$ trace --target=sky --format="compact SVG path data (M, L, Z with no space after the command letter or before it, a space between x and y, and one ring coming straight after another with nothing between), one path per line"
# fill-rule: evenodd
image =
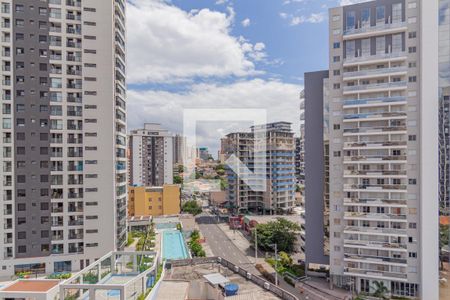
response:
M299 94L303 88L303 72L326 69L328 64L328 8L363 1L353 0L130 0L127 9L128 119L129 130L143 127L144 122L160 123L174 133L183 133L183 109L203 108L212 109L266 109L268 122L279 121L291 121L294 132L299 133ZM198 122L197 131L198 146L208 146L215 155L222 136L232 131L248 128L248 122L231 122Z

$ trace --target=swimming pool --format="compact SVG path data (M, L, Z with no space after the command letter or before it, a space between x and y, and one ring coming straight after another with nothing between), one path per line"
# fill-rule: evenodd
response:
M163 259L182 259L189 258L189 254L184 241L183 236L180 231L176 230L171 231L164 231L163 234Z

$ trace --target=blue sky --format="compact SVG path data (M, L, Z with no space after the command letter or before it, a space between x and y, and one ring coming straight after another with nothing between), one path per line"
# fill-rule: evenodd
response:
M342 4L348 4L359 0L170 0L131 0L127 10L128 40L129 129L142 127L144 122L157 122L174 132L182 132L183 110L189 108L261 108L267 111L268 121L292 121L294 131L298 132L299 94L303 87L303 73L327 68L328 26L328 8ZM221 136L234 129L236 124L221 123L197 128L201 144L216 149Z

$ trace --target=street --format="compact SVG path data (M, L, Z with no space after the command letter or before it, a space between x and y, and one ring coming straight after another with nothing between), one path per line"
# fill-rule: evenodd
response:
M252 262L248 258L248 257L241 252L219 227L215 224L216 220L215 216L206 215L202 215L196 219L197 223L199 224L200 230L206 240L214 255L222 257L241 267L246 269L252 272L257 272L257 271Z
M214 255L224 258L256 275L261 276L251 261L216 224L217 220L215 216L211 215L204 215L204 214L196 218L196 222L198 223L201 233L205 238ZM301 300L307 299L314 300L319 300L340 299L322 293L307 286L303 286L305 293L303 294L297 289L287 284L281 276L279 278L279 286L297 296Z

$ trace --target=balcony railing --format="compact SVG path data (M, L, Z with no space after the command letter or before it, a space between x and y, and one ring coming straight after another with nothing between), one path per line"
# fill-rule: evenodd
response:
M367 219L394 220L406 220L406 215L401 214L397 214L377 213L372 213L352 212L344 212L344 218L360 218Z
M352 114L348 114L344 115L344 119L346 120L357 119L365 119L384 118L388 118L403 117L407 118L407 113L405 112L388 112L382 113L376 112L374 113L368 113Z
M384 74L390 74L394 73L407 72L407 68L403 66L398 67L384 68L383 68L360 70L361 71L345 72L343 74L344 79L352 77L370 76Z
M403 97L399 96L400 97L386 97L374 98L358 99L344 100L343 102L343 106L363 105L370 104L389 103L387 104L398 102L405 102L407 97Z
M404 274L402 273L382 272L374 270L364 270L352 268L345 268L343 273L360 274L366 276L372 276L379 277L392 278L407 279L407 273L405 272Z
M373 84L366 84L350 86L344 86L343 89L344 92L358 91L369 90L383 89L398 88L406 88L407 86L407 82L405 81L400 81L396 82L377 83Z
M378 185L368 185L348 184L344 184L344 189L347 190L356 190L354 189L361 190L406 190L407 186L405 185L400 184L396 185L388 185L384 184Z
M402 146L406 146L408 142L404 141L390 141L386 142L358 142L360 143L348 142L344 143L344 148L358 148L362 147L373 148L385 147Z
M403 27L407 27L405 22L393 22L395 23L383 24L376 24L376 26L369 26L357 28L350 28L345 30L344 32L344 36L355 34L367 33L374 32L379 32L387 30L396 29Z
M349 63L355 63L364 62L364 63L377 60L394 59L398 59L396 58L404 57L406 60L406 56L407 56L405 52L394 52L392 53L384 53L372 55L367 55L355 57L348 57L344 59L344 64Z
M400 131L405 131L408 129L404 126L390 126L386 127L371 127L363 128L365 127L344 129L344 134L347 133L373 133L380 132L380 133L387 132L385 133Z

